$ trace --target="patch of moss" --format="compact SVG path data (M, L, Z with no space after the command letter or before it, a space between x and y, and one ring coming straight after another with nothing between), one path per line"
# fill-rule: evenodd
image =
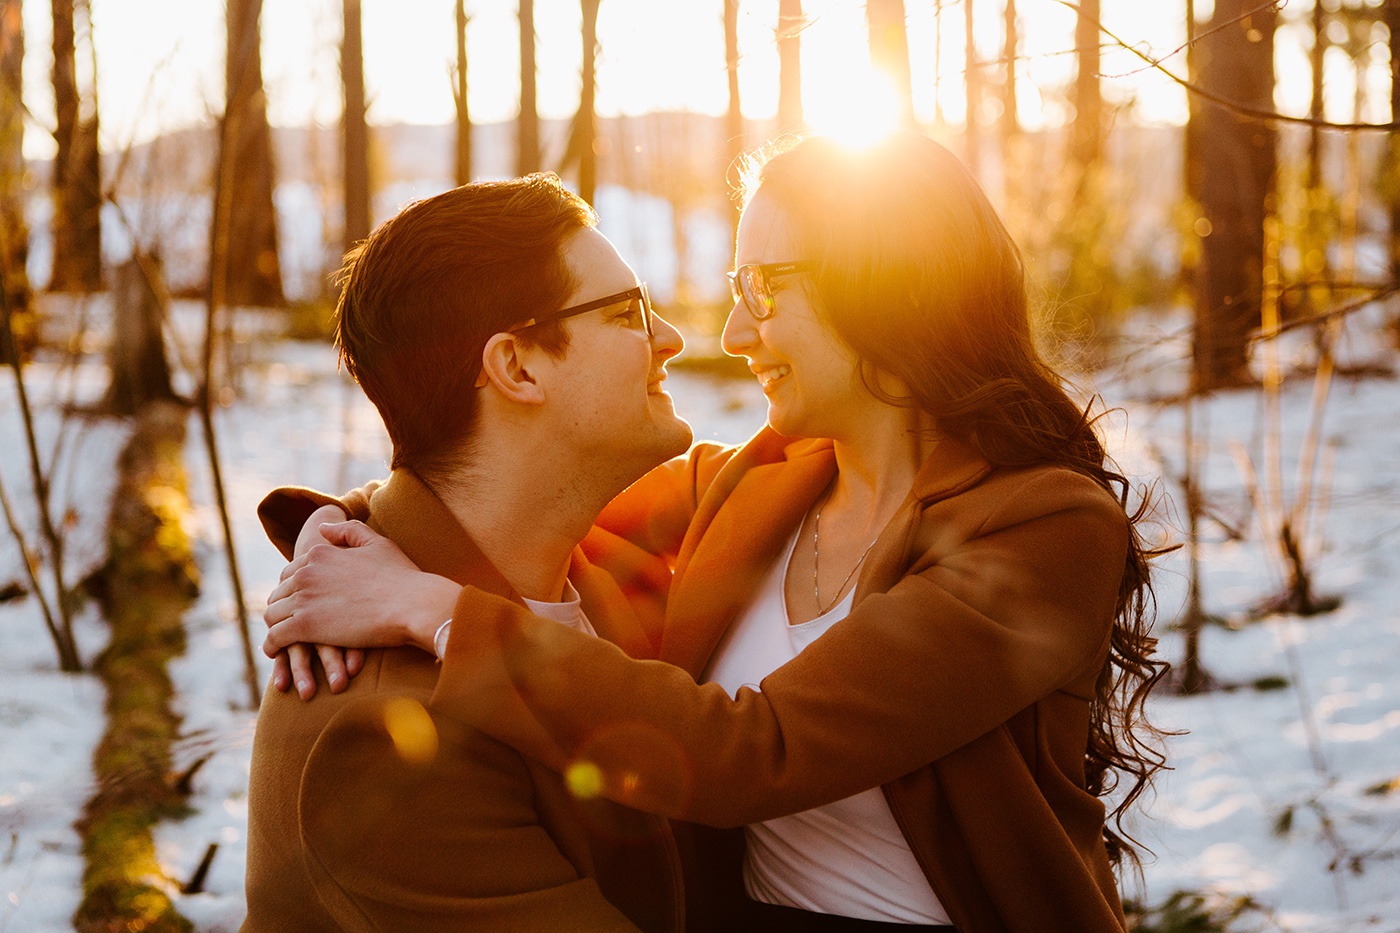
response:
M107 729L93 757L97 786L79 823L85 859L83 899L72 921L78 933L145 931L152 933L187 933L194 928L175 908L170 895L175 886L164 876L156 857L150 829L158 820L184 813L183 795L170 781L173 745L181 723L172 709L173 690L166 664L185 650L182 616L197 593L198 575L184 523L188 512L183 461L185 414L179 406L158 404L145 409L119 462L120 475L109 520L108 555L101 592L112 639L94 665L107 687Z

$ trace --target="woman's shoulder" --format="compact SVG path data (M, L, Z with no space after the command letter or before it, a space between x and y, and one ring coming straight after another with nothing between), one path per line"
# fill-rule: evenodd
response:
M1121 501L1101 483L1085 473L1062 465L1035 465L1024 467L996 469L991 472L985 480L988 492L1011 503L1021 503L1028 507L1046 510L1059 510L1067 508L1082 508L1121 515L1125 512Z
M924 504L920 531L916 532L915 543L925 542L937 550L956 549L955 541L967 542L1021 526L1056 529L1077 539L1086 535L1104 546L1125 544L1131 527L1123 504L1104 486L1083 472L1057 465L1032 466L988 468L980 477L945 497Z

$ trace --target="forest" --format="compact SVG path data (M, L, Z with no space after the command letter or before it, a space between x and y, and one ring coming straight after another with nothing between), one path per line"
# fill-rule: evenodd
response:
M294 483L338 492L387 475L392 448L377 413L336 358L334 321L342 256L412 201L475 182L551 171L583 199L687 343L668 384L697 438L738 445L765 424L765 397L743 362L721 350L739 216L734 192L743 155L779 139L821 133L858 148L899 129L929 136L958 155L987 193L1024 256L1036 343L1098 422L1158 548L1154 634L1171 670L1147 704L1168 764L1128 827L1151 854L1119 880L1130 929L1141 931L1400 931L1400 636L1400 0L414 0L0 0L0 644L0 931L235 931L243 921L250 749L272 662L262 655L263 611L285 561L266 540L255 506L271 487Z

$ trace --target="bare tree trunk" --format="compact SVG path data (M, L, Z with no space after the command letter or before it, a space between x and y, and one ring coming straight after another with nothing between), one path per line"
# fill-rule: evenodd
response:
M1201 102L1195 115L1200 121L1200 139L1211 143L1200 147L1199 195L1204 222L1201 275L1198 279L1193 357L1196 386L1205 389L1251 381L1248 366L1249 331L1260 324L1264 253L1264 219L1272 209L1276 155L1274 126L1262 121L1245 118L1209 102ZM1216 0L1210 41L1197 46L1202 85L1221 96L1260 109L1271 109L1274 89L1273 51L1277 12L1272 8L1257 10L1252 0Z
M1328 250L1330 236L1327 230L1325 189L1322 165L1322 130L1315 125L1309 128L1304 185L1304 221L1301 233L1302 275L1305 283L1311 285L1299 293L1300 307L1304 314L1316 313L1326 301L1323 282L1331 278ZM1320 121L1324 115L1324 63L1327 46L1326 11L1322 0L1315 0L1311 17L1313 44L1310 54L1311 86L1309 116ZM1318 330L1320 336L1326 330Z
M1311 20L1313 46L1310 55L1311 74L1310 117L1315 120L1321 120L1324 110L1323 84L1324 62L1327 41L1325 23L1325 6L1318 0L1314 2ZM1321 181L1321 128L1312 125L1309 130L1307 177L1306 182L1310 189L1319 188Z
M1002 128L1004 139L1014 139L1020 131L1017 103L1017 61L1019 41L1016 0L1004 0L1004 30L1003 47L1004 67Z
M202 434L210 466L215 502L220 515L225 550L234 602L235 618L243 654L245 683L249 693L250 709L258 709L261 699L261 689L249 629L249 619L224 486L213 411L214 400L213 361L214 336L220 311L225 309L230 270L230 242L232 234L233 195L237 188L236 117L231 121L227 113L216 165L210 235L210 276L207 284L205 330L201 359L201 382L197 397ZM229 0L231 10L237 0ZM227 131L232 121L234 132Z
M344 220L343 246L347 251L368 236L370 231L370 199L368 169L368 138L363 61L360 0L343 0L343 37L341 51L341 68L343 92Z
M1388 28L1391 78L1390 95L1392 122L1400 120L1400 0L1386 0L1384 11L1384 21ZM1393 186L1389 204L1390 226L1390 264L1392 279L1400 283L1400 190ZM1400 173L1400 134L1391 132L1389 139L1392 173Z
M867 0L866 8L871 64L889 77L899 98L903 125L914 127L914 115L912 101L912 88L904 0Z
M472 126L468 101L468 72L466 36L468 19L464 0L455 0L456 46L456 66L454 78L454 98L456 117L455 180L458 186L470 183L472 176Z
M1192 230L1184 234L1187 240L1182 251L1179 271L1180 281L1186 293L1194 297L1200 293L1202 273L1200 255L1202 248L1199 242L1204 221L1201 211L1201 135L1203 131L1202 102L1197 94L1187 93L1188 118L1183 131L1183 166L1182 183L1189 213L1192 219ZM1200 85L1200 59L1195 40L1197 25L1194 0L1185 0L1185 22L1187 42L1185 60L1188 79L1193 85ZM1194 385L1187 391L1194 391Z
M777 43L779 58L779 83L778 120L780 132L800 132L804 125L801 78L801 32L805 25L801 0L779 0L779 17L777 33Z
M175 399L162 336L167 310L152 278L161 276L160 260L152 256L133 258L117 268L115 277L113 334L108 350L110 382L102 408L119 415L133 415L150 401Z
M1202 692L1209 687L1211 679L1201 660L1200 635L1207 618L1203 606L1203 598L1200 582L1200 518L1203 506L1200 485L1200 466L1194 426L1194 398L1188 393L1184 402L1184 464L1181 482L1187 511L1188 593L1180 625L1184 634L1182 660L1178 668L1179 688L1182 694L1193 695Z
M533 0L519 0L520 78L520 101L517 128L517 175L524 175L538 171L540 167L539 142L539 130L537 105L535 39Z
M52 72L56 122L54 137L57 145L51 186L54 209L52 224L53 246L53 270L48 288L55 291L93 292L101 288L102 281L100 212L102 199L98 145L98 120L94 87L84 102L77 83L75 14L81 14L83 33L90 47L91 37L90 15L87 0L51 0L54 62Z
M1003 54L1002 113L999 121L1005 197L1008 203L1019 202L1019 185L1018 150L1020 131L1017 102L1016 71L1019 39L1016 4L1015 0L1004 0L1003 37Z
M229 197L227 269L223 270L227 282L226 301L231 305L251 305L279 307L285 304L280 269L276 218L273 198L274 178L271 143L261 71L259 19L263 0L227 0L226 110L221 125L221 146L226 145L233 161Z
M935 0L934 7L934 126L941 129L944 123L944 117L941 96L942 62L944 0Z
M1071 91L1075 115L1070 127L1067 163L1070 201L1058 235L1067 252L1067 277L1063 284L1068 301L1063 302L1064 320L1071 333L1082 334L1081 346L1096 357L1113 337L1114 323L1110 315L1117 289L1114 263L1109 242L1114 207L1106 189L1108 181L1103 162L1103 122L1100 77L1100 0L1080 0L1075 30L1076 78Z
M1184 150L1183 157L1183 184L1187 198L1193 205L1198 206L1200 201L1200 133L1202 129L1201 102L1196 94L1187 93L1188 119L1183 135ZM1196 24L1195 0L1185 0L1187 45L1186 56L1187 74L1191 83L1200 86L1200 57L1195 47Z
M1099 74L1101 65L1099 18L1100 20L1100 0L1080 0L1075 33L1077 72L1074 90L1075 118L1072 128L1071 156L1082 174L1087 167L1094 165L1100 160L1102 152L1102 100Z
M982 99L982 77L978 63L974 27L975 23L974 0L963 0L965 24L965 71L964 78L966 97L966 111L964 137L964 156L969 169L973 175L980 175L981 148L978 115Z
M744 128L738 78L738 67L739 57L737 23L738 19L738 0L724 0L723 12L726 53L726 67L728 94L725 128L726 138L726 171L732 171L745 150ZM731 209L731 240L737 235L738 214Z
M580 104L575 124L575 128L579 159L579 195L591 205L595 201L597 178L596 126L595 113L597 37L597 22L600 4L600 0L581 0L582 14L582 82Z
M37 341L37 323L31 305L32 296L27 275L28 230L24 215L24 189L22 74L24 42L20 0L0 0L0 285L10 339L0 345L0 362L17 362L29 356Z
M30 306L32 297L26 271L28 232L23 213L23 77L24 41L21 0L0 0L0 326L0 362L11 363L23 423L32 484L54 583L54 602L59 618L56 623L42 598L33 564L28 569L55 643L62 671L76 671L82 669L72 629L72 620L65 597L63 542L49 508L49 481L42 467L22 368L35 343L35 322ZM30 556L6 498L4 509L23 558Z

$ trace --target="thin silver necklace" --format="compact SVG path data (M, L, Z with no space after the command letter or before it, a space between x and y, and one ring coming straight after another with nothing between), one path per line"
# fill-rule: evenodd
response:
M819 589L819 535L821 511L825 504L825 499L817 508L814 518L814 535L813 540L814 558L813 587L814 599L818 609L818 616L822 616L831 610L840 600L847 586L870 552L878 539L878 535L869 544L839 587L833 601L823 609Z

